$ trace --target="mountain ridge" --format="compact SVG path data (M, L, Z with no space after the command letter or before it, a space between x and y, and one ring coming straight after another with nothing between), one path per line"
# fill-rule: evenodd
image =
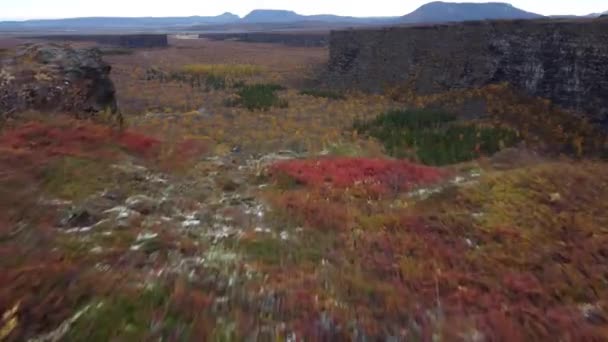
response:
M216 16L160 17L88 17L57 19L42 19L19 21L0 21L0 30L28 30L59 29L64 30L87 29L126 29L167 28L171 29L188 28L194 28L199 29L209 25L221 25L221 26L262 24L275 25L299 23L307 27L316 23L340 26L413 24L422 23L451 22L500 19L504 20L515 19L532 19L545 17L541 15L526 11L504 2L489 2L483 3L434 1L423 5L410 13L401 16L387 17L354 17L329 14L303 15L291 10L273 9L255 9L242 18L235 14L227 12ZM563 16L565 17L598 17L608 12L596 13L585 16Z
M402 17L401 21L407 23L442 22L482 20L503 19L532 19L545 17L538 14L522 10L508 3L500 2L474 3L469 2L455 3L439 1L435 1L423 5L414 11Z

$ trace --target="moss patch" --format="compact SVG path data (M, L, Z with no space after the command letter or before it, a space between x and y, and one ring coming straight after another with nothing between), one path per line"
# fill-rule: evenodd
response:
M251 111L258 110L267 110L273 107L279 107L283 108L288 106L287 102L279 97L276 92L284 89L282 86L274 84L256 84L252 85L247 85L240 88L237 94L238 98L233 104L243 106Z
M109 183L111 170L107 163L104 163L90 159L73 157L64 157L50 164L46 169L43 176L43 190L52 195L59 198L73 200L80 200L95 193L103 190Z
M101 299L88 310L85 315L78 320L66 336L67 341L108 341L112 340L127 341L140 341L162 336L162 330L168 331L180 324L175 317L168 318L170 293L165 288L156 285L147 287L139 293L128 294L121 294L114 297Z

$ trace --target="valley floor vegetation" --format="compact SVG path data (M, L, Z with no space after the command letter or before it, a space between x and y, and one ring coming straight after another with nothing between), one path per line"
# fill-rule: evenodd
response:
M126 121L122 130L108 125L103 117L79 121L68 116L25 113L1 127L0 144L0 341L35 341L258 341L598 341L608 339L608 140L602 131L541 99L522 98L505 84L424 97L397 87L379 95L323 89L310 82L326 60L325 49L195 40L173 42L170 48L107 54ZM482 102L483 109L463 105Z

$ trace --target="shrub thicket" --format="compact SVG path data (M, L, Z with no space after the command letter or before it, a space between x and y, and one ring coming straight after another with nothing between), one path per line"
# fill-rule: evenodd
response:
M238 93L237 91L238 99L233 104L242 106L252 111L257 110L267 110L273 107L287 107L288 103L277 95L277 91L285 89L282 86L274 84L254 84L252 85L245 85L239 88Z
M433 165L444 165L472 160L481 155L490 155L506 147L514 145L519 139L516 132L504 127L457 123L456 116L445 112L425 110L397 110L382 114L373 120L366 122L355 122L355 128L358 132L367 134L381 141L388 153L396 157L404 157L415 158L426 164Z

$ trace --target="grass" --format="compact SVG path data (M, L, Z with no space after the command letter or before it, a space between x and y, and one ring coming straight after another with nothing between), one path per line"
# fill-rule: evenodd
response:
M505 123L517 129L521 137L529 146L538 147L554 155L563 154L579 157L608 157L608 138L603 130L595 124L553 104L549 100L537 98L530 98L508 84L504 83L488 85L480 88L462 89L454 90L439 94L425 95L418 94L408 87L399 87L388 92L389 97L403 104L409 108L449 108L460 112L464 103L485 103L486 107L480 114L498 122Z
M301 91L300 92L301 95L311 96L321 98L325 98L333 100L344 100L345 96L341 93L329 90L311 89L305 89Z
M121 48L102 48L101 51L104 56L119 56L132 55L135 53L135 49Z
M184 81L189 81L192 86L204 87L207 90L221 90L229 87L239 89L244 86L243 78L251 78L259 75L265 70L262 67L248 64L190 64L184 66L176 73L171 74L173 79Z
M260 110L264 111L268 110L272 107L279 107L283 108L288 106L287 101L281 99L276 93L280 90L285 89L281 86L276 84L256 84L252 85L246 85L240 88L237 93L238 97L234 104L242 106L251 111Z
M391 153L438 164L470 158L508 145L494 129L501 127L464 124L451 114L430 111L401 112L375 117L395 104L369 95L348 96L345 101L327 101L269 88L289 101L289 108L253 113L244 108L224 108L225 91L201 95L201 89L170 82L152 90L150 83L132 88L132 94L149 98L189 109L204 107L206 115L141 118L142 131L164 137L159 152L179 159L168 158L166 193L178 196L179 209L189 213L200 203L221 215L235 216L243 233L215 245L190 230L152 227L160 235L138 252L128 251L140 227L116 231L109 226L86 234L62 234L51 216L39 226L30 215L8 215L0 209L0 264L8 271L0 272L0 283L8 285L0 294L0 312L19 304L18 325L11 339L18 340L51 331L87 304L92 305L66 336L65 340L288 340L386 340L388 336L403 340L569 340L603 340L605 326L589 321L581 307L598 306L597 315L605 316L606 272L607 181L605 164L560 162L495 172L483 162L479 177L471 176L478 163L451 171L466 178L466 186L443 182L419 185L417 174L391 164L406 164L377 153L373 162L334 156L367 156L363 143L376 146L375 134L390 137ZM106 180L105 168L96 163L118 163L114 150L155 157L144 165L158 168L154 146L161 143L84 127L71 133L74 122L55 130L31 129L1 140L3 166L18 166L19 179L24 172L23 156L48 166L42 152L50 153L46 185L54 192L81 199L100 188L98 182L124 190L142 186L135 193L157 192L148 180L133 181L124 173ZM289 140L305 142L310 156L323 149L335 157L299 159L274 166L284 172L259 180L263 186L238 185L221 176L242 168L239 154L228 155L233 145L241 146L255 157L284 147ZM241 204L226 211L216 203L221 192L237 190L235 195L254 195L267 208L260 224L271 232L252 231L256 225L240 224ZM28 176L20 183L3 181L0 198L42 212L37 193L15 196L40 179ZM194 136L217 143L212 153L227 156L221 166L203 159L197 148L179 147L177 137ZM183 179L175 168L185 151L197 161ZM204 256L204 264L183 268L173 262L189 256ZM388 196L370 196L363 188L381 185L391 191ZM360 122L363 138L351 130L354 117L370 119ZM442 191L429 197L411 196L411 190ZM251 168L243 167L243 179L253 179ZM183 289L173 285L174 277L184 277ZM178 102L188 94L193 97L185 105ZM275 338L266 338L265 331L277 332ZM241 83L234 92L251 88ZM99 254L90 250L97 245L103 249ZM288 85L282 79L265 80Z
M227 78L231 79L256 76L260 74L264 71L264 68L255 65L245 64L189 64L181 67L181 72L191 75L198 76L210 76L220 78Z
M169 294L167 290L153 285L140 293L128 296L124 295L119 295L114 298L109 298L101 300L87 311L83 317L77 321L67 335L66 340L78 341L82 340L99 341L122 340L145 340L150 334L150 327L156 315L161 315L166 313Z
M43 181L43 189L50 194L62 199L75 200L80 200L85 198L90 195L103 190L107 185L108 181L107 177L110 171L108 165L94 160L82 158L70 157L65 157L49 165L45 171Z
M428 165L447 165L472 160L482 155L491 155L506 147L512 146L520 140L515 131L502 127L459 123L454 115L441 111L419 110L399 110L385 113L368 122L356 122L354 126L357 131L371 136L381 141L389 155L401 158L414 158Z
M458 340L458 335L473 328L486 336L502 337L506 340L543 340L555 335L572 334L578 340L585 336L601 336L591 324L584 323L579 310L569 311L574 306L601 301L608 288L600 276L606 266L598 261L606 258L601 246L605 241L606 203L606 177L602 174L605 164L584 162L575 165L568 163L550 163L502 172L487 172L469 186L458 187L421 201L410 201L404 206L397 206L399 199L377 201L354 198L348 188L341 195L304 188L273 190L281 199L269 202L280 211L286 209L289 220L297 220L304 228L304 236L316 239L308 246L320 246L329 230L328 221L338 218L334 226L345 225L346 229L336 230L338 241L326 249L320 248L316 250L335 272L311 272L305 264L293 264L274 271L286 293L298 293L302 300L310 291L323 305L325 312L337 314L333 317L357 315L357 319L369 335L380 338L384 333L374 329L411 322L422 328L408 332L408 339L419 340L428 333L446 340ZM315 280L308 279L307 292L299 292L299 284L285 282L301 273L311 275L320 283L331 283L332 300L323 301L324 292L314 288ZM262 240L249 253L259 258L280 264L282 250ZM506 306L510 312L531 314L497 315ZM441 320L428 316L432 309ZM494 330L494 326L511 327L505 330ZM478 322L462 326L463 320ZM333 301L340 303L338 308L332 306ZM544 315L546 311L559 316ZM306 304L299 302L302 311Z
M280 239L268 236L270 237L261 237L240 241L240 247L252 261L260 262L270 266L285 265L298 265L306 263L318 264L323 258L325 250L322 246L323 244L318 242L313 245L306 241L302 242L284 241ZM329 242L329 239L324 240Z

